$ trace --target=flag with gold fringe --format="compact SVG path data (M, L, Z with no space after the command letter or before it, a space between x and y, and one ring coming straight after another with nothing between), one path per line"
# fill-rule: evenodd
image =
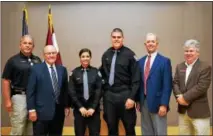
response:
M24 5L23 12L22 25L22 36L29 34L28 33L28 13L26 8Z
M51 6L49 6L48 21L48 31L46 41L46 45L53 45L56 49L58 53L57 55L56 64L58 64L62 65L62 61L61 56L59 50L58 44L57 43L56 36L54 31L53 22L51 10Z

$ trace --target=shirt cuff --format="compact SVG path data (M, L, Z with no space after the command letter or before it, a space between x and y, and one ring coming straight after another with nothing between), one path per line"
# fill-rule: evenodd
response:
M31 109L31 110L28 111L30 112L35 112L36 110L35 109Z

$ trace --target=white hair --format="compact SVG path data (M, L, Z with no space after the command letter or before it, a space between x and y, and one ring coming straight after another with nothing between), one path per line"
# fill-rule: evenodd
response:
M158 40L158 38L156 34L152 33L147 33L146 36L146 40L148 36L155 36L157 42Z
M51 45L46 45L45 47L44 45L43 52L44 53L45 53L48 47L49 48L50 47L55 49L56 50L55 46Z
M192 48L190 47L195 48L196 48L197 51L201 50L200 49L200 44L197 40L193 39L191 39L187 40L184 44L184 48Z

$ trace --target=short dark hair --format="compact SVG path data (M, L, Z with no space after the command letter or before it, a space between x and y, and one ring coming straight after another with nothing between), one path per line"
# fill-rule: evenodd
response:
M111 33L111 36L113 32L120 32L122 35L123 37L123 33L122 29L118 28L114 28Z
M91 58L92 56L91 50L87 48L84 48L80 50L79 53L79 57L81 57L81 56L84 52L88 52Z

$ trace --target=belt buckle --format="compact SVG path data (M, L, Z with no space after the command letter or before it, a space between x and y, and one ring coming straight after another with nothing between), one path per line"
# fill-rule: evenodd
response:
M15 89L15 92L21 92L23 91L19 89Z
M23 95L26 93L24 91L19 89L15 89L16 94L17 93L19 93Z
M14 89L14 92L20 94L22 93L22 90L18 89Z

